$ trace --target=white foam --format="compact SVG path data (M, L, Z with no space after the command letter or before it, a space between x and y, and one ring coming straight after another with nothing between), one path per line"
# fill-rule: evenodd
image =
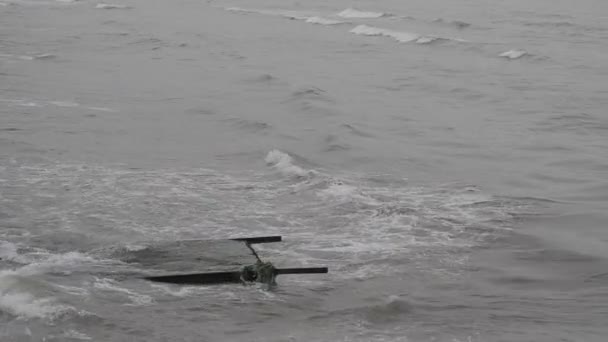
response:
M20 106L31 107L41 107L41 105L37 104L37 103L24 100L4 99L0 99L0 102L5 102L10 103L14 105Z
M94 7L97 9L129 9L130 7L126 5L112 4L103 3L99 3Z
M322 25L334 25L345 24L346 22L339 20L332 19L319 16L312 15L305 13L294 11L276 9L274 10L252 9L248 9L237 7L229 7L227 8L223 8L227 11L246 13L252 13L265 15L282 17L287 19L302 20L308 23Z
M426 36L422 37L421 37L416 40L416 43L421 44L429 44L436 41L440 39L441 38L436 37Z
M308 23L314 24L325 25L334 25L345 24L346 22L338 20L331 19L315 16L311 16L313 17L309 17L304 20Z
M363 11L352 8L348 8L337 14L337 16L344 18L363 19L368 19L379 18L385 16L387 16L387 14L380 12Z
M71 252L63 254L51 254L41 249L40 251L32 252L25 254L19 254L13 257L13 261L28 264L15 270L16 274L23 276L27 276L39 274L47 272L57 272L70 273L73 268L81 267L86 264L93 264L98 265L101 261L77 252Z
M118 292L126 295L132 303L131 305L135 305L139 306L152 304L154 301L150 296L137 293L126 288L120 287L117 285L115 281L106 278L102 279L97 278L94 284L94 287L102 290Z
M15 261L20 262L17 260L19 256L17 252L17 247L16 245L9 242L4 241L0 241L0 259L4 260Z
M499 55L499 57L502 57L512 59L517 59L522 57L528 55L528 52L524 50L520 50L514 49L516 50L511 50L504 52Z
M54 298L50 297L37 297L33 294L27 292L22 289L19 283L21 276L18 271L10 270L0 271L0 312L4 311L16 316L27 318L53 318L74 310L71 306L57 304Z
M208 291L208 288L204 287L184 286L176 287L168 285L154 284L152 282L151 287L158 289L170 295L177 297L187 297L194 294L200 293L201 291L206 292Z
M314 171L308 171L298 166L293 164L293 160L292 157L285 153L275 149L268 153L265 159L266 163L272 166L278 170L283 174L289 176L305 177L310 175L314 173Z
M272 10L256 9L248 9L237 7L230 7L224 8L226 11L246 13L252 13L265 15L282 17L290 19L305 20L309 18L309 16L300 12L286 10L276 9Z
M354 186L346 184L340 183L332 184L325 189L318 191L317 195L325 199L337 200L341 202L347 202L354 201L371 205L379 205L380 203L369 196L365 195L360 189Z
M67 101L51 101L50 103L56 106L63 107L72 108L80 106L78 103Z
M108 112L117 112L114 110L109 108L103 107L85 107L88 109L97 111Z
M91 340L93 339L89 336L81 332L72 329L70 330L69 330L64 333L64 337L66 337L70 339L81 340L86 341Z
M365 25L359 25L350 30L351 33L359 35L372 36L383 36L392 38L400 42L411 42L416 40L420 38L420 36L414 33L405 32L397 31L386 29Z
M253 10L237 7L226 7L228 8L224 8L224 10L234 12L255 13L255 11Z

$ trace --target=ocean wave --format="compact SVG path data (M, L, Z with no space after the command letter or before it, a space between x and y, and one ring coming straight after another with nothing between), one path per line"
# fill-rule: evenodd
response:
M451 21L445 20L441 18L438 18L432 21L436 23L454 27L459 29L463 29L471 26L471 24L467 22L456 20Z
M313 170L306 170L298 166L293 163L293 158L288 154L281 151L275 149L270 151L267 155L265 159L266 163L270 165L276 169L283 174L289 176L302 177L306 177L313 176L316 172Z
M131 304L126 304L129 305L141 306L153 304L154 302L153 298L147 295L141 294L126 288L120 286L113 280L105 278L97 278L93 285L96 289L105 291L109 292L113 292L124 295L131 301Z
M293 91L291 95L290 100L294 101L303 100L311 100L329 103L334 101L328 96L326 91L320 88L312 86L314 87L305 87L299 88Z
M337 20L331 19L315 16L311 17L309 17L305 20L307 23L323 25L336 25L345 24L348 22Z
M231 124L232 126L241 130L253 133L263 133L272 130L273 126L270 124L262 121L252 120L241 118L228 118L230 119L222 120Z
M526 56L530 56L528 52L524 50L515 49L513 50L509 50L499 54L499 58L500 57L511 59L518 59Z
M114 4L103 3L99 3L94 7L97 9L108 9L106 10L113 9L131 9L131 7L126 5Z
M370 26L366 25L359 25L350 30L350 32L357 35L372 36L382 36L392 38L400 42L411 42L416 40L420 38L420 36L414 33L407 32L403 32L380 28Z
M0 272L0 312L5 312L11 315L24 318L43 318L52 320L77 311L69 305L59 304L55 298L43 295L41 296L34 293L37 287L34 281L20 274L19 270L5 270Z
M391 38L402 43L414 42L418 44L429 44L449 41L458 42L466 42L465 40L454 38L450 38L428 35L420 35L416 33L399 31L381 28L365 25L359 25L350 30L350 32L357 35L372 36L381 36Z
M233 12L250 13L281 17L289 19L302 20L307 20L310 16L306 14L300 12L287 10L276 9L272 10L254 9L249 9L237 7L229 7L227 8L223 8L227 11Z
M1 242L0 243L0 260L12 260L18 257L17 250L17 246L9 242L3 241Z
M20 55L4 54L0 54L0 57L5 58L12 59L16 59L26 61L43 60L52 59L56 57L56 55L48 53L40 53L42 54L28 55Z
M356 9L352 8L348 8L338 13L337 16L344 18L355 19L368 19L379 18L389 16L391 15L386 13L381 12L363 11Z
M226 11L246 13L251 13L264 15L275 16L293 20L300 20L312 24L325 25L330 26L335 25L346 24L347 22L343 21L305 13L293 11L283 10L270 10L252 9L248 9L236 7L225 8Z

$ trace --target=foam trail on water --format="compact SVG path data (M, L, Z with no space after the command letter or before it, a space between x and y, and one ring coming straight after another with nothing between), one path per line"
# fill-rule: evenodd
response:
M338 13L337 16L344 18L359 19L370 19L383 17L388 16L388 14L380 12L363 11L352 8L348 8Z

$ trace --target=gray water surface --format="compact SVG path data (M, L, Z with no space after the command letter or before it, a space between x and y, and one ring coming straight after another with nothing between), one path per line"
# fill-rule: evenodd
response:
M608 2L596 0L460 1L273 1L83 1L0 0L0 341L25 341L605 341L608 331L608 58ZM135 251L184 241L258 235L284 235L284 243L260 246L260 254L280 267L329 266L329 275L280 276L278 288L268 292L263 286L185 287L150 283L135 276L151 272L148 263L128 263L118 251ZM175 267L190 268L193 260L186 260Z

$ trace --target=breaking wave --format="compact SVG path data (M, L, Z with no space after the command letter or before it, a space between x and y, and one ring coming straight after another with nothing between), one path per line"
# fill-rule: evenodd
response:
M271 10L249 9L242 8L236 7L225 8L226 11L246 13L251 13L265 15L282 17L287 19L304 21L311 24L325 25L329 26L334 25L346 24L347 22L343 21L310 14L293 11L283 10Z
M307 23L323 25L336 25L345 24L346 22L338 20L331 19L315 16L311 17L309 17L305 20Z
M499 57L501 57L511 59L517 59L521 58L525 56L529 56L529 53L527 52L528 51L515 49L516 50L512 50L506 51L500 54Z
M372 36L382 36L392 38L400 42L410 42L415 41L421 37L414 33L407 32L403 32L380 28L375 27L366 25L359 25L354 28L350 30L350 32L357 35Z
M379 12L363 11L352 8L348 8L338 13L337 16L344 18L359 19L368 19L379 18L383 17L390 16L390 14Z
M99 3L94 7L97 9L129 9L132 8L126 5L112 4L103 3Z
M440 37L428 35L421 35L410 32L398 31L365 25L359 25L350 30L350 32L357 35L370 36L381 36L391 38L401 43L414 42L418 44L427 44L444 41L465 42L465 40L460 39Z
M77 269L82 269L84 265L98 265L100 261L78 252L72 252L61 254L52 254L44 250L32 248L23 248L8 242L3 242L0 246L0 259L23 264L21 267L0 271L0 312L5 312L11 315L28 319L33 318L53 320L67 316L82 315L88 314L87 312L78 310L72 306L62 303L54 296L53 286L40 278L42 274L54 273L69 274Z
M76 312L75 308L71 306L59 303L55 298L46 294L44 290L45 284L37 281L30 277L22 274L21 269L0 271L0 313L4 312L14 316L25 318L34 318L55 319L68 314Z
M292 157L285 153L275 149L269 152L268 153L265 159L266 163L270 165L276 169L283 174L289 176L302 177L306 177L314 175L316 171L310 170L306 170L294 164Z
M438 18L432 21L435 23L453 27L460 29L462 29L467 28L471 26L471 24L467 22L456 20L451 21L442 19L443 18Z

